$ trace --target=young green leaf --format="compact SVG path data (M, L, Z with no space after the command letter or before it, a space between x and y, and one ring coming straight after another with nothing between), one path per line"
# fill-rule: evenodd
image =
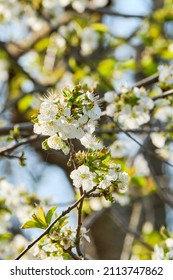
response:
M52 216L53 216L57 208L57 206L52 207L47 213L46 216L46 221L48 225L51 223Z

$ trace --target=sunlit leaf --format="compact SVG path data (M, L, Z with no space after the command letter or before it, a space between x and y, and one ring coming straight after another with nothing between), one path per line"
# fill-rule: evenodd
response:
M33 96L31 95L27 95L21 99L18 103L18 108L21 113L24 113L30 106L33 100Z
M44 210L42 206L40 206L38 210L37 216L40 221L44 224L46 225L47 224Z
M116 62L115 59L111 58L113 59L109 58L111 59L106 59L101 61L98 66L98 70L100 74L106 77L110 77L113 73L115 66Z
M52 207L47 213L46 216L46 221L48 225L51 223L51 220L57 208L57 206Z
M21 229L25 229L36 228L40 228L40 224L37 222L33 220L29 220L25 222L21 227Z
M3 233L5 234L0 234L0 241L4 241L9 239L13 236L12 235L11 233Z
M108 28L105 24L101 23L94 23L90 26L96 31L105 33L108 32Z

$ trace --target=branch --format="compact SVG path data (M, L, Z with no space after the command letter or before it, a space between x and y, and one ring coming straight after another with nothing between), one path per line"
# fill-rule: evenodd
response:
M56 218L47 228L43 233L28 245L20 254L15 260L18 260L30 250L39 240L47 234L48 234L51 228L63 217L69 213L78 206L78 204L86 198L92 197L92 192L95 191L96 187L93 188L93 189L87 192L83 192L85 193L74 203L61 213L61 215ZM98 195L99 197L99 194Z
M162 93L162 94L152 98L154 101L160 99L168 97L172 95L173 95L173 89L171 89L169 90Z
M137 129L128 129L124 130L124 132L133 133L138 133L140 134L144 133L149 134L153 132L166 132L168 133L173 132L173 130L171 129L166 129L163 127L150 127L152 128L145 127L147 128L144 127ZM101 134L107 133L109 134L114 133L118 133L123 130L118 129L120 128L104 129L96 128L96 134Z
M21 45L16 44L13 42L6 44L6 46L8 50L15 58L15 59L19 59L20 57L28 52L35 47L35 46L40 40L49 36L53 33L58 31L57 30L63 25L66 25L71 19L71 14L66 12L65 14L59 21L56 25L52 26L50 25L42 31L42 30L34 34L33 37L32 41L28 46L24 45L24 47L21 43ZM4 44L3 42L0 41L0 46L2 43ZM48 19L47 22L48 24Z
M36 141L41 139L41 137L37 135L33 135L29 137L24 139L19 142L18 143L9 145L5 147L0 148L0 156L5 156L5 157L7 156L8 158L9 154L10 153L19 147L23 145L25 145Z
M126 131L121 128L118 123L119 122L115 122L117 126L120 130L121 131L131 139L137 144L140 146L141 150L145 152L147 154L152 156L156 158L163 163L164 163L172 167L173 167L173 163L172 165L170 162L163 159L158 156L158 155L144 147L143 144L142 144L131 135Z
M7 47L7 44L3 42L0 41L0 46L7 54L17 68L27 77L37 86L40 87L38 86L42 86L38 81L34 79L35 78L31 76L28 72L23 69L23 68L19 63L15 56L11 53Z
M33 90L29 92L23 93L18 97L14 99L10 102L6 104L2 110L1 109L0 114L4 113L7 109L11 109L10 108L15 106L21 99L29 94L30 95L32 95L36 93L37 92L41 93L45 93L49 88L51 86L47 85L48 86L40 85L36 84ZM55 85L51 85L52 87Z
M164 190L168 188L163 188L160 182L160 181L156 175L154 171L154 169L150 161L149 157L146 157L146 158L148 162L149 167L153 178L156 184L158 190L158 194L163 201L172 208L173 208L173 195L171 195L171 198L168 194L168 192L164 192L166 191Z
M80 201L78 208L77 206L78 214L78 223L76 233L75 243L77 252L80 257L83 257L83 255L80 248L80 234L82 223L82 214L83 200L81 200L81 203ZM77 169L77 165L75 161L75 151L74 146L71 140L69 138L68 143L70 147L70 156L69 163L70 161L73 165L74 169ZM80 187L80 195L82 198L84 191L83 193L83 189L84 188Z
M90 8L86 8L86 11L92 13L98 13L104 15L115 16L129 18L136 18L143 19L147 16L149 15L143 15L129 14L121 13L114 11L109 10L111 9L105 8L100 8L94 9Z
M133 87L140 87L144 86L144 87L152 84L158 82L158 79L159 75L160 74L156 73L139 81L134 84Z
M26 122L22 123L19 123L8 125L4 127L1 127L0 130L0 136L8 135L11 129L12 131L14 128L14 126L17 126L18 127L20 132L32 132L33 128L33 124L30 122Z
M76 233L76 238L75 242L77 251L79 256L83 257L83 255L80 248L80 238L81 240L80 233L82 225L82 213L83 201L82 199L79 205L77 211L78 209L78 223ZM81 186L80 191L80 195L82 196L83 194L83 190Z
M123 218L118 215L117 211L116 211L113 209L111 209L111 213L109 214L108 214L111 219L126 233L128 233L132 235L143 245L148 249L151 251L153 251L153 249L150 245L145 242L138 232L133 230L132 228L128 226L127 222L124 220L123 219Z
M61 213L61 215L56 218L47 228L43 233L28 245L20 254L15 260L18 260L30 250L39 240L47 234L48 234L50 230L59 220L70 212L84 199L85 195L84 193L83 196L81 196L79 200L78 200L73 204Z

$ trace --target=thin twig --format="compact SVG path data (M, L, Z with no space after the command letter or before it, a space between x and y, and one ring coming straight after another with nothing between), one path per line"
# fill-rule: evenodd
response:
M83 194L83 196L81 196L79 200L78 200L73 204L61 213L61 215L56 218L47 228L42 234L29 244L19 255L15 260L18 260L30 250L41 238L48 234L50 230L59 220L70 212L75 208L76 208L79 203L83 200L86 194Z
M94 13L98 13L104 15L115 16L129 18L137 18L142 19L146 17L147 16L149 15L144 15L130 14L120 13L116 11L113 11L107 8L96 8L98 9L87 8L86 11Z
M12 144L2 148L0 148L0 156L8 155L10 153L14 150L23 145L24 145L34 142L41 139L40 138L38 135L33 135L27 138L22 139L21 141L15 144Z
M152 176L156 184L158 190L158 194L162 200L172 208L173 208L173 196L171 197L168 196L168 192L165 192L165 188L162 187L160 181L156 175L153 167L150 161L149 157L146 157L147 161L148 161L148 165Z
M80 257L83 257L83 255L80 248L80 241L81 237L80 234L82 223L82 214L83 200L81 200L81 203L80 201L78 208L77 206L78 216L78 222L77 226L76 233L75 243L77 252ZM74 146L71 140L69 138L68 143L70 147L70 161L72 162L74 169L77 169L77 165L75 161L75 153ZM80 188L80 196L82 197L84 192L83 191L82 185Z
M152 128L145 127L147 128L144 127L137 129L126 129L123 131L130 133L136 133L140 134L144 133L149 134L153 132L166 132L168 133L173 132L173 129L165 129L165 127L150 127ZM105 129L96 128L96 134L102 134L106 133L110 134L114 133L118 133L122 130L118 129L120 128Z
M119 126L118 122L115 122L119 129L126 135L131 139L137 144L140 146L141 150L145 152L145 153L150 155L156 158L163 163L164 163L172 167L173 167L173 163L172 165L170 162L163 159L158 156L158 155L151 151L146 149L143 145L130 134Z
M39 240L47 234L48 234L51 228L63 217L69 213L79 205L77 204L81 204L79 203L85 199L83 198L88 198L92 196L92 192L94 192L96 188L95 186L94 188L87 192L83 192L85 193L74 203L66 209L67 210L62 211L61 215L56 218L47 228L44 232L28 245L18 256L15 260L18 260L30 250Z
M80 235L82 224L82 213L83 201L82 199L77 209L78 211L78 222L77 226L76 235L75 241L76 249L78 253L79 256L83 257L83 255L81 251L80 244L81 237Z
M3 127L0 128L0 136L8 135L11 129L12 130L13 130L15 125L16 126L18 127L20 132L31 132L33 129L33 123L29 122L25 122L23 123L19 123L7 125Z
M132 207L132 211L129 222L128 229L132 229L134 230L132 231L137 233L137 229L140 221L141 220L142 208L142 203L140 202L134 202L133 206ZM130 259L130 257L132 249L133 244L135 239L135 235L130 233L131 232L127 232L124 240L123 247L120 258L121 260ZM137 234L138 236L138 240L139 238L141 242L144 243L144 242L140 236L141 235Z
M173 89L166 91L162 93L162 94L152 98L154 100L156 100L168 97L172 95L173 95Z
M108 214L111 219L112 219L126 234L127 232L135 236L136 239L143 245L148 249L151 251L153 251L153 248L143 240L139 233L133 229L128 226L126 221L124 221L122 217L119 217L119 214L116 212L115 214L115 210L112 209L110 214Z
M134 87L138 87L147 86L152 84L158 82L159 74L157 73L154 74L141 80L136 82L133 86Z

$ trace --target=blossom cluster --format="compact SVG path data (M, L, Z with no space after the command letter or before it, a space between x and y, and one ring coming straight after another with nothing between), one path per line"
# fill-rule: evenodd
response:
M72 21L70 23L66 25L62 25L59 29L59 36L56 41L57 45L61 46L61 44L63 49L67 43L70 39L70 44L74 46L75 47L80 46L80 53L82 56L86 56L90 55L98 48L100 40L100 34L92 25L90 26L83 27L76 24L76 22Z
M150 121L150 110L153 109L154 105L154 101L148 95L148 93L145 88L141 87L142 88L135 87L131 89L128 87L123 87L123 91L119 94L115 92L107 92L104 97L104 99L108 104L106 108L105 114L106 114L111 117L116 121L117 121L121 124L123 128L128 129L135 129L144 124Z
M96 121L100 118L101 114L101 110L98 104L98 98L93 91L90 91L80 86L76 86L73 90L65 89L61 92L49 93L43 100L40 107L40 111L38 115L34 120L34 132L41 135L50 136L43 143L43 148L51 148L57 150L62 150L65 154L69 153L68 139L79 139L83 145L87 147L92 146L89 142L94 142L90 136L95 130ZM102 145L98 143L99 149Z
M173 86L173 65L160 65L158 68L159 78L160 86L164 88L164 87L168 87Z
M76 236L76 230L66 226L66 227L60 229L59 227L52 229L49 235L45 237L43 237L35 247L34 250L34 255L36 258L45 259L63 259L64 252L71 250L75 248ZM80 231L80 241L82 241L84 237L88 242L90 241L89 237L88 237L86 228L82 227Z
M62 0L60 0L58 1L60 5L65 7L71 4L73 9L80 13L84 12L84 10L88 7L93 8L97 8L104 7L108 2L108 0L90 0L92 1L84 0L64 0L66 1Z
M26 189L23 187L16 187L11 184L5 180L4 179L0 181L0 200L5 206L6 211L5 215L9 216L9 213L13 212L18 219L20 223L23 223L24 221L32 210L33 208L33 206L26 202L29 202L29 198L30 196ZM10 220L9 218L9 222L10 224Z
M97 151L89 152L85 155L85 159L83 164L76 169L71 172L70 176L73 181L73 185L78 189L82 187L84 191L98 190L103 194L105 190L105 196L112 199L112 194L117 192L117 188L119 192L123 192L127 190L127 187L129 178L127 173L122 171L120 165L116 164L112 161L110 156L110 152L104 148L103 150Z
M53 16L59 15L59 12L62 12L65 7L70 6L76 11L76 12L81 13L87 8L100 8L105 6L108 2L108 0L93 0L89 1L85 0L53 0L51 1L47 0L43 0L42 3L42 7L45 13L51 14ZM22 1L25 3L16 2L15 4L17 5L14 5L14 0L7 0L7 1L0 3L0 17L4 20L9 20L12 18L19 18L19 15L22 10L24 3L27 7L26 11L30 13L31 18L32 22L32 26L35 23L38 25L36 21L34 22L32 21L36 19L37 18L38 20L38 18L34 12L31 13L30 5L29 5L28 1Z
M28 205L29 201L29 195L27 191L23 188L19 187L15 187L4 179L0 179L0 218L1 222L0 233L1 240L0 245L0 259L12 259L16 257L16 254L18 254L27 246L28 242L27 238L25 238L22 234L18 234L14 235L10 230L14 225L12 221L17 220L21 223L26 220L33 208L33 205ZM26 259L32 257L32 254L28 253L25 257ZM13 219L11 218L13 214Z
M166 239L163 244L159 245L160 244L156 244L154 247L154 251L152 255L152 259L155 260L165 260L163 259L173 260L173 238L170 238L170 237Z

